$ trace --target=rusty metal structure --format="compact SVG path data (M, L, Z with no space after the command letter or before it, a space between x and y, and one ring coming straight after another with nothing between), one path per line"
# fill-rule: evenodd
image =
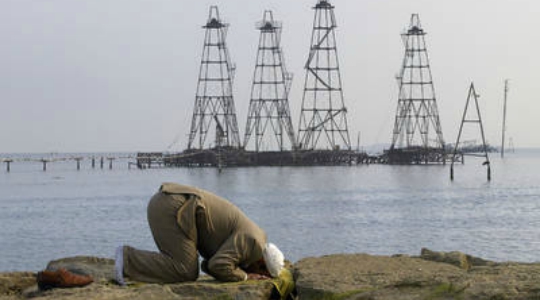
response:
M224 23L220 18L217 6L211 6L207 22L203 27L205 31L205 36L193 113L188 145L188 150L198 150L222 147L229 148L237 148L241 147L232 89L234 74L234 67L231 63L226 42L228 24Z
M477 94L473 83L471 83L463 114L457 139L453 152L451 161L450 174L451 180L454 180L454 162L460 162L464 163L464 156L482 157L486 160L481 164L487 166L487 180L491 181L491 167L488 152L488 148L485 137L481 115L478 100L479 95ZM482 139L482 146L474 151L464 151L459 148L464 126L467 123L472 123L472 125L477 124L479 127L480 134ZM470 104L473 98L476 111L476 116L473 112L470 116L468 112Z
M306 75L299 133L295 139L288 102L292 76L286 69L281 46L281 23L274 21L272 11L265 11L261 22L256 23L260 36L252 87L244 143L240 144L232 92L234 69L231 64L225 42L227 25L220 20L217 7L212 5L207 23L204 27L206 31L188 148L180 153L138 153L135 164L142 169L158 166L169 167L218 167L267 166L307 166L350 165L383 162L380 157L370 157L366 153L352 150L347 126L346 109L344 104L334 30L336 25L333 7L327 0L318 0L315 8L315 17L309 57L306 64Z
M446 163L446 150L436 100L436 96L425 39L426 32L422 28L418 14L412 14L408 28L402 35L405 51L401 69L397 77L399 92L391 147L386 152L389 164L417 164Z
M336 21L333 4L326 0L319 0L314 8L315 12L309 56L305 65L306 72L304 89L298 133L298 145L301 150L315 150L319 149L330 150L351 150L351 145L346 117L347 111L344 101L335 35Z
M260 32L259 42L251 91L251 97L247 119L244 143L244 149L259 152L294 150L296 142L291 117L288 98L293 75L286 70L281 43L281 34L282 28L281 23L274 20L272 11L266 10L261 21L255 25Z

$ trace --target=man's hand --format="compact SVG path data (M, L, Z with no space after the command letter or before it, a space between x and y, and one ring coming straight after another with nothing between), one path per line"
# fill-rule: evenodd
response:
M248 273L248 280L262 280L271 279L271 277L255 273Z

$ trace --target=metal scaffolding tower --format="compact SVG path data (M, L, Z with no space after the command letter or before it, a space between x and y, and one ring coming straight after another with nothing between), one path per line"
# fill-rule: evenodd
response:
M351 146L346 117L347 110L344 103L335 36L336 23L333 6L326 0L319 0L314 8L315 12L310 51L305 67L306 71L304 92L302 102L298 136L298 146L303 150L324 149L334 150L343 149L351 150Z
M426 32L422 29L418 14L412 14L409 27L402 35L405 51L401 71L397 77L399 88L398 104L396 112L392 143L390 151L416 149L420 151L442 151L443 155L445 146L436 102L436 98L425 40ZM446 161L443 156L442 162Z
M188 149L204 149L224 147L241 148L232 90L234 75L234 68L231 63L226 44L226 37L228 25L221 21L217 6L210 6L209 15L205 28L205 37L197 88L194 109L189 137ZM214 141L207 139L214 134Z
M292 80L292 74L288 73L285 67L280 41L282 28L280 22L274 21L272 11L266 10L263 15L263 20L256 24L257 29L260 30L260 35L252 88L244 142L244 149L253 149L257 152L266 151L282 151L288 149L295 149L295 138L290 113L288 97Z

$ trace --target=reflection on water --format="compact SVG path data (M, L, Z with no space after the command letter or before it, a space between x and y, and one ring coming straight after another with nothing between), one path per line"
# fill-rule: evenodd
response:
M540 245L540 172L540 152L508 154L504 161L492 156L493 180L488 183L480 160L469 159L466 164L455 166L455 182L449 181L449 166L403 166L367 165L348 167L313 167L305 168L273 167L226 169L220 174L214 169L168 169L128 170L127 162L117 161L113 170L92 169L84 164L78 172L74 163L56 163L48 166L48 172L42 172L39 163L13 163L10 174L0 169L0 224L3 229L0 233L0 271L42 269L49 260L73 255L89 255L112 257L116 245L127 243L140 248L155 249L146 221L146 203L162 182L169 181L195 185L212 191L229 199L240 207L267 231L270 240L276 243L293 262L305 257L334 253L362 252L383 255L399 253L418 254L422 247L445 251L457 250L495 260L539 261Z

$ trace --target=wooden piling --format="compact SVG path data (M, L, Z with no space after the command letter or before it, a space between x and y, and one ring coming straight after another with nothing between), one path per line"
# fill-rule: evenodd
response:
M96 157L92 156L92 160L91 165L93 170L95 167L95 158Z
M75 158L75 159L77 163L77 170L80 170L80 161L84 158L80 157L79 157Z
M6 165L7 169L6 168L7 172L10 172L10 166L11 162L12 162L14 161L10 159L7 159L3 161L5 162L7 166Z
M103 169L104 163L104 159L105 158L101 157L100 162L100 168Z
M43 164L43 171L46 171L47 169L47 164L48 160L44 159L41 159L41 161Z
M109 161L109 169L112 169L113 167L113 160L116 158L112 157L110 157L106 159L110 160Z

